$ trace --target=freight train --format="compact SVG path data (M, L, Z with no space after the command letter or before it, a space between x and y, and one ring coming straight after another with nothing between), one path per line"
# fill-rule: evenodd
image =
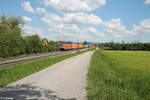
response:
M90 48L95 47L95 45L91 45L77 44L61 44L60 47L60 49L64 51L65 50L73 50L77 49Z

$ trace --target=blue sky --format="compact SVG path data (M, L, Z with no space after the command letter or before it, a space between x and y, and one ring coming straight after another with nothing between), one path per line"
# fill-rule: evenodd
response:
M129 42L133 41L150 42L150 5L150 0L0 0L0 15L13 16L20 16L24 20L26 24L22 28L24 36L38 34L42 38L47 38L48 40L52 40L79 41L100 42L114 41L118 42L123 41Z

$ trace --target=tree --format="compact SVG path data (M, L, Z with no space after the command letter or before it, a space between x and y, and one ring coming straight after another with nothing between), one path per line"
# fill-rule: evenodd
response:
M84 45L87 45L89 43L86 41L84 41Z
M71 41L67 41L64 43L68 44L72 44L72 42Z
M20 26L23 25L23 21L18 17L11 17L7 18L6 16L0 16L0 55L1 57L16 56L24 53L24 44L23 39L21 35L21 30Z
M115 50L127 50L140 51L138 50L150 51L150 43L142 43L138 41L135 41L131 43L124 43L126 42L119 43L109 42L111 43L106 43L100 44L106 48L109 48Z
M20 17L12 17L0 16L0 57L6 57L17 56L23 54L37 53L42 52L54 51L59 50L59 47L56 46L56 42L51 41L50 44L50 46L44 46L41 41L40 37L37 35L22 37L22 33L21 26L25 25L24 24Z
M0 34L8 34L19 33L21 36L21 30L20 26L24 25L24 23L20 17L11 17L7 18L4 14L3 16L0 16Z
M54 51L58 51L59 49L59 45L60 47L59 42L60 41L53 42L55 41L50 41L48 42L49 46L49 50L50 52Z
M32 53L36 53L46 51L48 51L48 47L47 49L46 46L43 45L41 41L39 36L38 35L34 35L32 36L27 36L24 38L25 42L25 45L26 49L25 50L27 54Z

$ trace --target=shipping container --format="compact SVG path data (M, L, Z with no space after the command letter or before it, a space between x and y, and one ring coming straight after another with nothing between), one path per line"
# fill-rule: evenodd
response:
M77 49L78 47L78 45L76 44L72 44L72 49Z
M72 44L61 44L60 49L63 50L71 50L72 48Z
M84 48L88 48L89 46L88 45L84 45Z

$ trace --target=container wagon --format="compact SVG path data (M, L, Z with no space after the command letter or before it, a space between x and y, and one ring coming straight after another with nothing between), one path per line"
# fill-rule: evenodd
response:
M89 46L88 45L84 45L84 48L88 48Z
M72 49L77 49L78 47L78 45L76 44L72 44Z

